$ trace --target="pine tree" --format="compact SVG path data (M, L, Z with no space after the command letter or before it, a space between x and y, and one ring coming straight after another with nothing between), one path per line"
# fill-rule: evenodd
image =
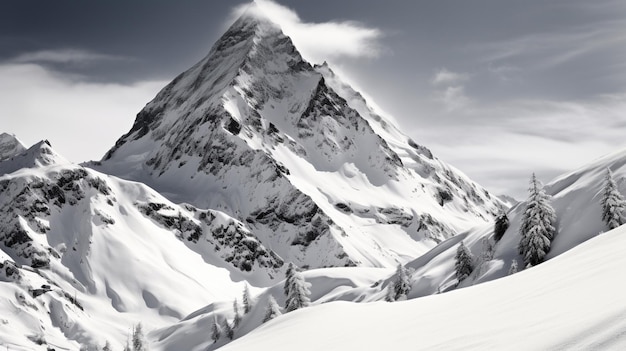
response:
M245 284L242 300L244 309L244 314L246 314L250 312L252 306L251 305L251 300L249 288L247 284Z
M220 339L221 335L221 329L218 323L216 318L214 317L212 326L211 337L214 343L215 343Z
M309 297L310 293L309 288L310 284L306 282L300 272L294 271L289 288L289 293L286 300L286 311L290 312L300 308L307 307L310 303L310 299Z
M127 341L123 350L124 351L132 351L128 342L129 341Z
M142 324L138 323L135 328L133 334L132 341L133 347L133 351L147 351L147 349L145 345L145 341L142 328Z
M411 288L410 280L405 267L399 264L396 271L396 278L393 286L394 288L394 301L406 300L407 295Z
M487 263L493 259L494 253L494 247L492 242L489 237L483 237L481 241L482 241L482 249L481 254L478 271L478 275L479 277L482 273L484 268Z
M482 249L481 258L483 262L487 262L492 260L494 256L494 246L492 242L488 237L484 237L482 240Z
M495 220L494 229L494 241L499 242L505 233L509 226L509 221L508 217L504 211L500 211L498 215Z
M295 267L293 263L289 263L287 270L285 274L285 279L283 291L284 291L284 295L287 297L289 294L290 287L292 283L293 276L295 271Z
M518 246L519 252L523 259L526 266L534 266L542 262L550 249L551 242L556 232L554 225L556 218L555 212L549 202L549 196L545 194L543 189L536 178L534 173L531 179L529 191L530 193L523 216L520 228L520 242Z
M513 259L510 266L508 273L508 275L511 275L517 273L518 269L518 264L516 259Z
M237 328L239 325L241 321L241 316L239 312L239 307L237 299L236 298L233 302L234 319L233 320L233 328Z
M108 340L106 340L104 345L102 349L102 351L112 351L111 346Z
M395 282L391 282L387 287L386 292L385 301L390 302L394 302L395 300Z
M222 324L222 329L227 337L231 340L233 340L234 336L234 330L230 323L229 323L227 319L223 319Z
M277 317L281 315L280 308L272 295L271 294L268 298L268 303L263 321L263 323L264 323Z
M471 274L474 268L473 259L472 255L469 251L465 246L463 242L461 242L457 249L455 257L455 273L457 280L459 283L466 278Z
M624 224L625 220L623 215L626 208L626 201L619 191L610 169L607 169L603 197L601 201L602 211L602 219L610 230L614 229Z

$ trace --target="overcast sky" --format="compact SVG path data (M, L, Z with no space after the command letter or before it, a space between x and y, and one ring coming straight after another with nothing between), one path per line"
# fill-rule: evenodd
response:
M564 171L571 170L609 152L626 147L626 2L622 0L509 0L370 1L360 0L280 1L280 5L266 1L261 2L309 60L318 63L325 60L397 122L409 136L495 193L507 193L523 199L531 172L546 182ZM0 9L0 131L14 133L27 145L47 138L62 155L75 162L101 158L120 136L129 130L136 114L168 82L202 58L227 27L244 1L139 1L3 0Z

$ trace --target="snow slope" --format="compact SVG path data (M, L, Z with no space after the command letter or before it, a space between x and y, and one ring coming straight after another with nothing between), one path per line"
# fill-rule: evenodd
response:
M368 105L361 95L335 75L327 65L313 66L304 60L289 38L269 19L251 9L233 24L214 46L207 57L172 81L139 113L131 130L119 140L100 162L87 165L103 172L146 183L173 201L222 211L244 223L266 247L271 247L281 258L306 268L337 266L390 266L415 258L438 243L471 226L490 221L501 202L460 172L434 157L428 149L415 143Z
M523 270L522 260L517 251L519 223L524 202L509 211L511 224L500 242L495 245L493 259L486 261L481 258L485 238L493 241L493 223L469 230L444 241L425 254L406 263L412 279L411 290L408 295L409 300L451 292L457 289L491 281L508 276L512 260L520 263L519 270ZM606 169L611 168L622 193L626 193L626 150L607 156L577 170L559 177L545 187L553 196L552 201L559 219L558 231L548 258L552 260L606 230L600 215L600 201ZM305 272L305 279L312 283L313 293L312 304L316 306L333 301L372 302L384 300L387 288L395 281L395 272L391 269L366 271L369 279L361 279L363 271L352 269L316 269ZM174 350L180 347L201 350L214 347L204 333L210 326L213 318L231 320L233 316L230 303L224 303L221 308L214 309L207 307L195 312L181 323L154 332L153 336L158 342L154 344L165 350ZM246 319L245 327L236 330L235 339L242 337L261 324L268 294L272 294L283 306L282 281L260 294L251 318ZM455 274L455 252L461 240L474 253L476 268L470 277L457 286ZM222 339L214 346L221 346L229 340ZM189 343L191 334L197 340L197 344ZM559 283L559 277L554 277L555 284ZM443 310L449 307L440 306Z
M557 231L546 259L551 259L604 232L608 229L602 220L600 203L604 186L607 167L611 170L621 193L626 195L626 149L601 158L576 170L558 177L543 187L551 198L551 203L557 215ZM436 247L430 252L406 264L415 270L413 275L414 283L410 297L418 297L452 289L456 283L454 275L454 257L458 242L462 240L475 256L477 265L481 265L481 258L484 240L489 239L493 244L493 224L477 227L447 240ZM520 202L508 211L510 225L501 240L495 245L493 259L487 262L468 279L461 284L462 287L500 278L507 275L513 260L516 260L522 270L523 260L516 249L520 239L519 229L526 202Z
M83 346L101 345L108 339L118 350L126 339L129 329L140 320L148 330L170 324L210 302L227 299L243 290L244 279L256 285L268 285L277 277L282 277L283 260L267 249L239 222L221 212L197 209L192 206L174 204L143 184L122 180L68 162L56 153L48 142L40 142L20 154L0 162L0 253L0 344L16 349L44 349L48 346L73 349Z
M6 133L0 133L0 161L7 159L26 150L26 147L13 135Z
M233 308L233 299L237 298L241 307L242 297L240 293L231 300L213 303L194 312L180 321L169 326L154 330L149 334L152 350L161 350L174 351L179 350L200 351L215 350L231 341L224 336L215 345L209 336L214 318L220 323L227 319L231 324L234 317ZM304 279L311 284L311 300L314 305L324 304L330 301L369 301L372 297L372 292L378 290L374 287L390 275L394 270L387 268L357 267L341 267L339 268L330 268L314 269L303 272ZM283 281L252 297L252 309L250 313L242 315L242 322L235 330L235 339L242 337L254 330L262 324L269 296L273 296L281 307L285 305L285 298L283 294Z
M296 311L273 320L260 328L222 348L221 350L369 350L373 349L456 350L559 350L624 349L626 345L626 303L623 298L626 293L626 285L620 280L626 260L623 250L626 245L626 227L623 226L586 242L567 252L536 267L503 279L448 293L395 303L380 302L365 304L334 302Z

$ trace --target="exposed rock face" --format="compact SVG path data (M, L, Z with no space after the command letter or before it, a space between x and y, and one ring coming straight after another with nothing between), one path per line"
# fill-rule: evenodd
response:
M42 241L38 236L45 236L51 229L51 223L55 223L70 207L85 207L90 209L79 222L87 222L93 225L101 224L115 228L116 218L124 214L110 215L120 205L117 200L120 194L115 194L107 176L83 167L56 162L63 159L55 153L47 142L42 142L7 161L0 163L0 168L8 169L15 160L20 164L32 164L34 172L16 176L0 178L0 229L0 240L15 263L28 265L34 268L49 267L51 259L58 259L62 256L54 248L49 237ZM244 272L250 272L252 268L267 269L266 277L274 276L283 264L283 260L273 252L265 248L239 221L212 210L199 210L190 205L181 206L145 200L161 197L155 193L133 199L133 205L145 216L153 220L153 224L169 230L180 239L190 243L190 249L203 254L214 253L223 259L224 264ZM88 240L92 228L76 228L76 221L64 221L63 226L76 234L70 240L76 242ZM89 248L87 244L83 251L84 255L81 259L87 259ZM139 185L124 184L128 187L143 187ZM96 198L101 205L94 205ZM203 250L202 245L208 246L208 250Z
M239 220L264 245L272 248L283 259L305 267L360 265L388 266L417 255L468 226L490 220L501 202L466 177L435 158L427 148L416 144L370 107L360 94L339 79L326 64L314 67L302 58L290 39L274 24L261 16L244 14L216 43L207 57L172 81L139 113L133 126L104 157L102 162L90 166L122 177L147 183L175 202L185 202L199 208L220 210Z

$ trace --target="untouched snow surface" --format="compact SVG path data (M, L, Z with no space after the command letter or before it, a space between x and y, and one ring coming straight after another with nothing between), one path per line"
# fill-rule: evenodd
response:
M559 350L624 349L626 345L626 286L621 278L626 264L626 227L623 226L589 241L543 264L503 279L448 293L402 302L361 304L334 302L304 309L279 317L244 337L222 348L226 351L249 350L388 350L396 349L427 350Z

